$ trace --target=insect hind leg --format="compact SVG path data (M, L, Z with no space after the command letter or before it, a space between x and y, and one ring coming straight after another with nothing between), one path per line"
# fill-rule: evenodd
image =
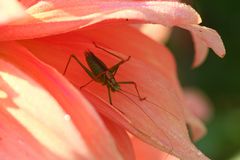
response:
M132 81L122 81L117 83L122 84L130 84L134 85L136 91L139 99L141 101L146 100L146 97L142 97L139 92L136 82Z
M113 105L112 100L111 94L111 90L109 86L107 86L108 92L109 102L112 106Z

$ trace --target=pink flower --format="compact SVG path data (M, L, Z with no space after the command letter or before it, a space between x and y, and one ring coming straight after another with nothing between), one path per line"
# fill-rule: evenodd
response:
M201 64L206 56L208 47L212 48L221 58L226 53L220 37L214 30L197 25L201 22L200 16L189 6L178 2L162 1L141 1L137 2L131 1L84 1L70 0L66 1L50 0L40 1L36 0L28 1L20 1L25 8L25 18L15 20L1 26L0 43L0 63L1 87L0 98L2 106L0 112L1 123L0 132L1 144L0 157L4 159L107 159L134 159L134 148L126 130L143 141L155 147L182 159L208 159L191 143L186 126L186 120L189 114L186 114L184 95L177 79L175 62L172 55L166 47L155 42L144 35L136 29L128 25L135 23L158 23L169 27L176 26L189 30L193 36L195 43L196 55L194 66ZM110 106L106 87L94 82L80 90L78 88L91 79L77 62L71 61L65 76L62 75L68 59L71 54L75 54L84 63L84 51L90 50L94 53L109 66L116 64L119 60L95 46L92 42L124 58L131 56L129 61L121 65L115 77L119 81L134 81L138 86L140 94L148 98L144 101L138 101L135 88L130 85L121 85L122 89L131 93L121 92L112 93L113 105ZM198 117L192 115L195 120Z
M13 0L10 0L6 1L0 1L0 26L5 23L7 23L19 18L21 18L25 16L25 13L23 8L17 1Z

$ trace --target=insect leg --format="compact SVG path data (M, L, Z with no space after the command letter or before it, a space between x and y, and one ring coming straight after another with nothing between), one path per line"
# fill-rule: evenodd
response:
M128 61L130 61L128 60L132 57L130 55L127 59L123 60L122 60L110 68L109 70L114 76L116 74L119 67L121 65Z
M107 86L108 90L109 102L111 104L112 106L112 104L111 91L109 86Z
M146 97L141 97L139 92L138 89L137 84L133 81L124 81L120 82L117 83L121 84L130 84L134 85L135 88L137 92L139 100L141 101L146 99Z
M112 55L113 56L114 56L123 61L125 60L121 57L103 48L99 46L94 42L93 43L95 47L104 51Z
M81 62L74 54L71 54L68 61L63 73L64 76L66 72L72 58L81 66L90 77L94 80L95 78L94 74L83 64Z
M80 85L80 89L81 89L89 84L94 81L98 81L96 80L102 76L102 75L106 74L106 71L105 71L101 73L96 76L94 74L94 78L90 80L90 81L85 84L81 86Z
M85 84L79 87L81 89L88 85L95 80L93 79L89 81Z

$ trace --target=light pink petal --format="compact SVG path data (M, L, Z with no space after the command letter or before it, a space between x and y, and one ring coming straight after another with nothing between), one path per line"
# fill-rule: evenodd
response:
M5 79L10 79L15 80L16 83L20 81L10 72L16 71L13 65L0 60L1 70L1 81L0 79L1 87L1 94L0 99L1 103L0 110L0 121L1 119L0 132L1 139L0 146L0 155L1 159L8 159L12 160L16 159L33 160L31 159L38 160L46 159L57 160L64 160L64 158L70 158L74 159L74 152L72 149L71 145L66 143L68 140L64 139L60 139L54 132L49 131L49 129L41 124L37 123L35 119L31 117L28 113L19 110L17 105L9 94L15 94L14 92L8 84L10 81ZM2 69L6 69L5 67L9 67L7 70L11 73L7 75L2 74ZM36 130L34 133L34 128L40 130L45 134L40 134ZM71 129L69 135L73 135ZM58 145L66 145L62 147L58 147ZM47 142L40 141L44 139Z
M35 4L39 2L41 0L19 0L20 3L26 8L28 8Z
M106 126L111 133L112 136L113 134L114 140L115 140L117 145L120 152L123 157L124 160L135 160L135 157L132 144L128 135L125 129L121 126L117 124L111 120L103 116L103 119L106 125Z
M158 42L165 43L168 39L170 35L171 31L171 29L163 26L162 25L152 24L144 24L139 26L140 31L148 36L154 40Z
M191 134L191 139L194 141L196 141L203 137L206 133L207 132L206 128L201 120L197 117L190 111L186 108L185 111L186 122L187 122L189 129L188 127L189 131L190 136Z
M184 93L186 98L186 105L187 107L195 116L204 121L206 121L210 119L212 115L212 110L213 108L211 103L209 99L203 92L198 89L192 88L186 88L188 89L184 89Z
M26 12L32 16L33 18L22 24L17 24L4 27L0 29L1 33L0 40L7 40L26 39L40 37L68 32L97 23L102 22L109 24L110 23L131 23L135 22L156 23L162 24L168 26L191 24L196 24L201 22L201 19L197 12L187 5L178 2L158 1L131 2L125 1L112 1L108 2L100 1L85 1L69 0L64 2L56 0L51 0L47 1L40 1L27 9Z
M1 25L5 24L14 20L21 18L25 16L25 13L23 8L19 3L17 0L1 0L0 3L0 26L2 27Z
M137 138L133 136L131 138L133 145L136 157L136 160L179 160L179 159L173 156L159 150L155 148L150 145L143 142Z
M188 24L190 25L185 25L181 27L184 28L190 31L192 34L194 38L195 46L196 57L194 61L194 67L197 66L202 63L206 56L206 47L213 49L213 50L219 57L223 58L226 52L225 49L224 45L221 38L218 33L214 30L210 28L204 27L206 26L201 26L193 24ZM201 54L203 55L198 55Z
M77 159L85 157L90 160L92 157L85 143L81 138L77 130L73 125L70 119L68 120L64 118L68 116L61 108L59 105L47 91L35 81L13 65L1 59L0 62L0 73L1 93L6 95L1 97L0 120L1 118L0 133L1 137L0 146L0 155L1 159L40 159ZM82 149L75 149L78 145Z
M118 81L134 80L138 85L139 90L142 95L147 97L147 101L140 101L134 96L128 94L129 98L119 93L112 93L113 102L113 106L109 106L108 101L107 89L100 84L94 83L81 90L84 94L95 107L115 121L121 124L132 133L146 142L152 145L177 156L183 159L209 159L193 146L189 138L185 123L183 111L183 105L184 101L182 93L177 82L175 64L174 60L171 54L165 47L161 46L148 38L135 29L125 26L115 28L106 26L101 28L81 31L64 35L40 39L33 41L23 41L22 43L27 47L37 56L45 62L53 66L62 73L63 72L70 54L75 54L84 63L84 51L88 49L94 52L100 58L110 66L116 63L118 60L99 49L95 48L92 42L93 41L105 48L114 50L113 52L123 57L132 56L130 61L121 66L116 76ZM72 61L65 76L68 77L73 84L79 87L87 82L91 79L81 68L76 62ZM136 95L136 90L128 85L122 86L123 90L129 91Z
M204 61L207 57L208 53L208 48L205 43L205 42L201 40L198 36L193 33L192 32L192 36L194 44L194 48L195 52L193 64L192 66L195 67L200 66Z
M113 1L103 2L105 1L96 1L93 3L90 1L82 1L70 0L63 2L65 3L55 0L47 1L39 1L27 9L27 13L31 14L32 19L29 18L28 21L21 24L16 24L3 27L0 30L1 31L0 40L6 40L27 39L47 36L50 35L64 33L93 25L94 24L99 23L95 27L102 24L119 23L156 23L168 26L178 26L191 31L194 36L194 41L198 43L195 48L197 55L194 62L194 67L200 64L206 56L206 47L202 44L206 43L206 46L212 48L219 56L223 57L225 53L225 49L221 39L217 32L209 28L199 26L197 24L201 23L201 19L197 12L189 6L179 2L163 1L132 2L126 1L117 2Z
M186 89L185 92L186 105L185 110L185 114L187 122L190 128L189 129L190 132L193 140L196 141L203 137L206 133L207 131L202 121L206 121L210 118L211 112L211 105L208 99L203 93L196 89Z
M2 132L6 134L6 140L4 144L9 146L3 146L10 154L14 154L14 151L19 154L26 154L21 156L28 156L34 149L33 153L38 154L38 149L34 150L37 142L40 143L49 150L61 158L66 159L104 159L108 160L117 159L122 159L114 142L111 136L105 127L98 115L92 107L76 89L58 73L53 69L34 58L29 51L17 44L8 42L10 43L0 43L1 59L7 60L19 68L19 69L1 60L1 77L9 88L3 88L9 98L11 98L13 104L6 105L5 113L3 109L1 114L6 114L2 118L7 123L10 114L14 119L10 119L9 122L21 129L21 126L25 127L28 131L36 140L34 141L25 140L27 134L24 132L22 137L15 135L19 133L13 128L2 129ZM15 144L20 143L15 150L11 152ZM14 136L18 136L14 140L20 139L18 141L10 141ZM28 147L28 143L30 143L30 149L26 150L24 146ZM3 152L4 156L8 156L8 152ZM0 143L3 143L5 139L1 139ZM44 149L40 148L41 149L44 154ZM7 133L11 131L11 135ZM14 124L18 122L21 124Z

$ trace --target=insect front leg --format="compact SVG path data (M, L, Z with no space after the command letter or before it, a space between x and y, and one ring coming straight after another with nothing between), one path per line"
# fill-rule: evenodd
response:
M86 86L96 79L92 71L89 70L77 57L73 54L71 54L69 58L66 66L64 70L63 75L65 75L71 60L74 59L84 70L92 79L93 80L91 80L84 85L80 87L80 89Z
M81 89L88 85L95 80L93 80L93 79L89 81L85 84L79 87Z
M83 64L82 63L74 54L71 54L68 61L63 73L64 76L66 72L72 58L82 67L89 76L93 79L95 78L93 73L91 72L93 71L91 71Z
M117 83L121 84L130 84L134 85L135 88L138 96L139 100L142 101L146 99L146 97L141 97L139 92L138 89L136 82L132 81L124 81L120 82Z
M109 71L114 75L117 73L119 66L130 60L131 56L128 57L128 58L119 62L110 68Z

